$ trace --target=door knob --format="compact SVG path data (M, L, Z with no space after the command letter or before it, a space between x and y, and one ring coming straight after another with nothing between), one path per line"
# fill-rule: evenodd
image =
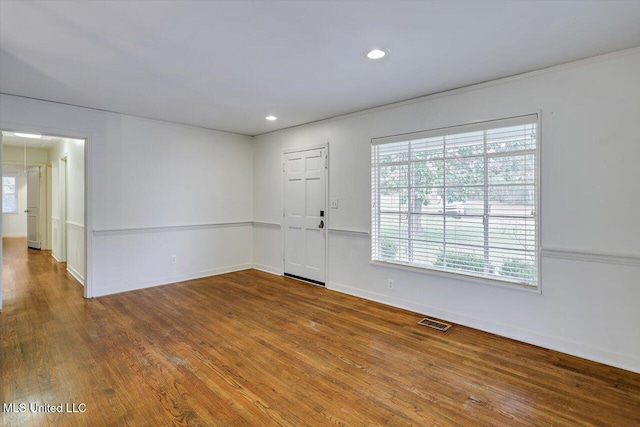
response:
M324 222L325 221L321 220L319 226L317 227L321 228L324 228Z

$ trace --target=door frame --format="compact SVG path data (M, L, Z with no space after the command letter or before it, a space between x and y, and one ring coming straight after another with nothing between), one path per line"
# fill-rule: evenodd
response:
M286 192L285 159L286 154L322 149L325 150L325 154L326 158L324 171L325 185L325 199L324 203L325 207L325 246L324 250L325 254L325 268L324 266L325 288L327 284L329 276L329 253L328 249L329 231L330 216L328 207L329 205L329 169L330 165L329 154L329 142L303 147L297 147L284 149L281 154L281 202L281 240L282 254L281 275L284 276L286 263L286 244L285 203Z
M67 230L68 208L68 153L64 153L61 157L58 164L58 193L59 219L59 228L60 236L59 234L60 243L59 262L68 262L67 249Z
M93 136L91 132L57 128L40 125L27 125L20 123L5 122L0 120L0 133L4 131L9 132L35 133L39 134L64 138L84 140L84 214L85 272L85 283L83 287L83 294L84 298L93 298L93 251L92 240L93 234L92 199L92 162ZM2 310L3 292L2 279L0 274L0 310ZM0 147L0 176L2 172L2 161L1 144ZM0 240L0 264L2 260L1 248L2 250L2 245Z

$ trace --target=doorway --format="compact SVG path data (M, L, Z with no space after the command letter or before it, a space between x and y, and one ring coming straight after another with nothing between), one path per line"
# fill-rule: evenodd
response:
M326 270L327 212L326 207L328 163L328 144L296 151L286 151L283 156L284 194L283 226L284 240L284 275L316 284L324 286L326 279Z
M3 130L1 134L2 146L2 173L16 169L27 171L24 175L26 190L21 203L27 205L20 211L25 213L24 228L20 234L25 245L33 249L51 250L50 255L58 262L66 262L66 269L80 284L85 285L87 259L87 234L85 228L86 207L85 198L85 174L86 168L85 139L35 134L26 134L15 131ZM4 232L7 220L3 219L2 228ZM2 300L0 286L0 309ZM84 294L88 296L85 287Z
M39 165L29 164L19 165L6 163L2 165L3 193L2 238L22 238L27 246L32 249L50 249L46 233L47 199L47 189L46 164Z

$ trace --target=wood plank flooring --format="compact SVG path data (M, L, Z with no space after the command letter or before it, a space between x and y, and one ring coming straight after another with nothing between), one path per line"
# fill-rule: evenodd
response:
M46 252L27 250L24 239L4 239L4 308L0 316L0 403L26 403L26 412L2 412L1 426L219 425L224 426L304 425L536 426L640 426L640 375L455 325L447 334L416 325L420 315L252 270L87 300L82 298L82 287ZM28 404L86 404L86 412L45 413L29 411Z

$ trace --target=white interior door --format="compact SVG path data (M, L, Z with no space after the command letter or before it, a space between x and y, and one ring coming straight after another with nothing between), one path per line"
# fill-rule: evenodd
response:
M285 153L284 160L285 191L284 198L284 224L285 240L284 271L285 275L293 276L319 284L325 284L326 242L326 168L327 164L326 155L326 149L314 149L291 153Z
M36 249L41 249L41 244L39 234L40 212L40 169L37 167L28 169L27 184L27 233L28 247Z

